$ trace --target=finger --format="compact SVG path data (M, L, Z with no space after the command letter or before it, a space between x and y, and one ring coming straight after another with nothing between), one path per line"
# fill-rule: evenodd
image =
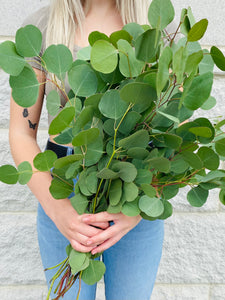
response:
M94 225L90 224L88 224L96 228L103 229L105 229L109 227L110 225L108 221L104 222L96 222L92 224Z
M118 218L117 214L110 214L107 212L100 212L102 213L82 215L82 221L89 224L92 223L92 224L95 223L101 222L112 221Z
M115 225L113 225L108 228L100 233L88 239L86 243L87 246L91 246L98 245L102 244L102 243L116 235L117 233L115 229Z
M120 234L117 235L112 237L93 249L94 250L91 250L92 255L94 255L94 254L102 252L108 249L118 242L122 237L122 235Z
M70 240L70 241L72 248L73 248L77 251L82 252L88 252L92 251L94 247L90 247L90 246L88 247L81 244L75 240Z
M102 229L97 228L92 226L88 224L82 223L76 231L88 237L91 237L96 235L102 232Z

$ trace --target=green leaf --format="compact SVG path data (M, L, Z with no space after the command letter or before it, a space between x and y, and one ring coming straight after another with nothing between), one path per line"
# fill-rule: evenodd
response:
M97 163L100 159L103 153L103 141L101 136L99 135L95 141L87 145L87 151L85 157L85 166L89 166Z
M80 271L86 269L88 267L89 263L89 259L87 255L86 253L79 252L72 248L72 249L69 256L69 262L71 269L71 273L74 275ZM88 258L88 260L86 259Z
M135 42L135 54L137 59L141 61L148 62L154 61L156 60L156 56L158 49L159 42L161 37L161 33L154 29L150 29L139 35Z
M146 195L151 198L154 198L156 195L156 189L152 186L149 184L141 184L141 188L145 194Z
M32 167L30 163L27 161L25 161L21 163L18 166L18 168L19 180L18 180L21 185L27 184L31 178L33 173Z
M12 89L12 96L15 102L19 105L26 108L31 106L35 104L37 100L39 93L39 83L37 79L36 75L32 68L28 66L24 67L22 72L17 76L12 76L11 74L9 82Z
M168 218L172 215L173 211L173 207L171 203L167 201L163 201L164 209L163 213L157 218L160 219L164 220Z
M204 165L204 167L210 170L214 170L218 169L219 165L220 162L219 157L213 150L207 147L201 147L198 151L198 155L202 161Z
M109 192L109 201L111 206L117 206L115 205L119 204L122 194L122 181L119 179L115 179L117 180L112 180Z
M187 9L185 8L183 8L181 12L181 15L180 20L182 23L180 27L181 33L182 33L187 36L188 33L191 27L187 13Z
M207 29L208 24L208 20L207 19L203 19L201 20L193 25L193 26L190 30L187 36L187 40L188 42L192 42L200 40L204 35Z
M117 49L111 44L107 41L103 40L99 40L94 43L94 44L91 51L91 64L93 68L97 71L107 74L113 72L116 68L118 61Z
M197 136L204 137L208 138L212 136L212 132L210 128L206 127L193 127L188 129L190 130L189 131Z
M75 109L72 105L71 107L67 107L62 110L52 121L49 127L49 131L48 131L50 135L54 135L59 133L68 127L72 121L75 115Z
M117 90L108 90L102 97L99 103L99 109L102 114L106 117L109 118L114 119L116 120L124 115L128 107L128 104L121 100L119 91Z
M203 51L201 50L197 52L195 52L189 55L186 61L185 68L184 67L184 72L190 74L195 70L196 70L200 62L202 61L203 57Z
M92 121L93 117L93 108L92 106L88 106L84 108L79 115L75 123L75 128L76 130L80 130L80 129L84 128L85 125L91 121Z
M54 168L58 169L62 168L67 165L69 164L73 164L75 162L82 160L83 156L84 155L78 154L74 154L64 157L62 157L58 159L54 162Z
M181 154L184 159L192 168L197 169L201 169L203 167L203 163L200 157L196 154L189 151L184 151L186 152L182 152Z
M50 171L50 170L53 166L55 161L57 160L57 156L56 153L50 150L47 150L42 153L37 154L34 159L33 162L34 166L37 170L45 172L46 171Z
M181 84L183 81L184 77L184 73L186 65L188 54L188 52L187 47L181 47L174 53L173 58L173 71L176 76L176 80L178 84Z
M176 196L179 191L179 186L176 184L172 185L164 186L162 191L163 193L163 198L164 200L168 200Z
M26 26L21 28L17 30L15 39L17 52L22 56L26 57L30 57L39 56L40 50L41 52L42 40L42 34L40 30L36 27L32 25L28 25Z
M180 122L180 120L176 117L174 116L159 110L158 109L157 113L165 117L175 123L179 124Z
M97 128L89 128L91 129L84 130L77 134L74 138L72 142L73 146L81 146L90 144L94 142L99 136L99 129Z
M216 152L220 155L225 156L225 138L223 138L221 139L216 141L215 144L215 148Z
M216 65L220 70L225 71L225 58L223 54L217 47L213 46L212 45L210 52L211 55L213 60Z
M139 190L136 184L132 182L124 182L123 187L123 193L122 197L123 201L130 202L134 201L137 198Z
M107 168L103 168L101 171L100 170L98 174L97 172L97 176L98 178L107 179L114 179L119 177L119 174L116 172L112 171L112 170Z
M129 23L125 25L124 24L123 30L126 30L133 38L133 40L136 40L138 36L144 32L144 30L141 25L140 25L136 23L132 22L130 23Z
M156 217L160 216L163 212L164 210L164 206L162 202L159 198L151 198L145 195L141 197L139 201L139 206L140 210L144 212L146 214L151 217Z
M91 50L91 46L86 46L88 47L82 47L77 53L77 59L83 60L87 61L90 60Z
M137 170L133 164L128 162L121 162L123 161L114 163L112 167L113 171L118 172L119 176L122 180L126 182L130 182L134 181L134 180L137 175Z
M201 74L209 72L213 72L214 68L214 62L212 58L212 57L207 49L203 49L203 54L204 54L203 58L199 64L199 73Z
M121 212L125 215L130 216L138 216L140 213L141 212L138 205L139 201L139 200L138 196L134 201L130 202L126 202L123 204Z
M181 145L183 140L182 139L182 138L177 135L173 134L166 133L168 134L162 134L158 136L157 135L157 140L159 140L159 141L164 143L166 147L168 147L174 149L178 149Z
M0 44L0 67L7 73L13 76L15 76L19 75L22 71L26 63L26 60L17 53L15 45L12 41L6 41Z
M45 51L42 57L43 62L41 63L46 67L49 72L56 74L59 78L59 79L64 78L65 73L69 70L72 64L73 60L72 54L69 49L65 46L61 44L57 45L50 45Z
M120 91L120 96L122 100L128 103L133 103L137 109L134 109L140 113L147 109L148 108L152 105L153 101L157 99L157 95L156 90L149 85L149 84L138 82L132 82L134 83L129 83L124 86Z
M120 40L117 42L119 53L120 58L119 63L119 67L121 74L125 76L126 77L134 77L138 76L141 72L145 64L143 61L138 60L135 56L135 54L132 46L125 40Z
M60 97L57 91L55 90L51 90L47 96L46 101L46 105L48 112L51 116L55 116L59 111L61 103Z
M80 215L84 214L87 208L89 202L88 201L87 197L79 193L74 196L70 198L70 201L73 207L79 215Z
M205 110L209 110L213 108L216 104L216 99L214 97L210 96L204 103L201 107L201 109Z
M194 78L190 86L187 87L187 92L185 91L186 89L186 85L184 82L184 92L186 92L183 104L189 109L191 110L195 110L201 107L208 98L209 98L212 87L213 81L213 73L209 72L198 76Z
M69 70L68 75L68 80L71 87L74 93L78 96L87 97L92 95L96 93L97 90L98 80L95 73L88 64L81 64L79 65L75 65Z
M201 182L207 182L217 179L224 178L225 176L225 171L219 170L215 170L211 171L201 178Z
M73 191L73 185L70 184L55 178L51 181L51 184L49 190L54 199L61 199L68 198L71 194Z
M89 43L92 47L96 41L100 40L104 40L110 42L110 38L105 34L98 31L94 31L90 33L88 37L88 39Z
M72 142L73 136L72 132L72 128L68 128L66 129L61 133L52 139L58 144L63 144L61 145L70 144Z
M98 108L99 103L103 95L104 94L96 94L91 96L87 98L86 98L84 103L85 107L91 106L93 108L94 114L96 117L101 118L102 116Z
M204 189L199 186L190 190L187 195L187 199L190 204L195 207L199 207L203 206L203 205L206 201L208 197L208 191Z
M153 174L149 170L143 169L138 169L137 171L137 175L135 179L135 183L137 183L139 185L146 184L150 184L152 181Z
M179 154L175 156L171 162L171 166L170 171L175 173L176 174L181 174L185 173L185 171L189 168L189 164L183 159L182 155L179 155Z
M168 45L163 51L159 59L158 67L157 80L157 84L156 82L157 88L157 93L159 96L169 79L169 67L171 63L172 59L172 51L170 47Z
M119 147L121 147L128 150L131 148L136 147L145 148L148 146L149 140L149 136L148 131L143 129L144 130L139 130L134 133L131 135L125 138L120 140L119 143Z
M19 175L17 170L14 166L10 165L4 165L0 167L0 181L7 184L16 184L19 178Z
M132 36L125 30L121 30L113 32L110 36L110 41L117 49L117 42L120 40L124 40L128 42L130 44L132 40Z
M170 0L153 0L150 5L148 13L148 16L149 22L153 28L158 28L158 25L161 30L162 30L169 24L173 21L175 14L174 8Z
M170 162L167 158L163 157L154 157L156 158L152 158L146 161L150 164L150 168L152 168L158 170L159 172L168 173L170 170Z
M88 268L87 268L82 272L82 276L81 277L84 282L89 285L93 285L94 284L100 280L104 274L106 269L104 263L100 261L96 260L90 260L90 264L89 264Z
M134 147L129 149L128 148L127 155L130 157L138 159L145 159L148 155L149 154L148 150L144 149L140 147Z
M220 202L224 205L225 205L225 190L223 189L221 189L219 195Z

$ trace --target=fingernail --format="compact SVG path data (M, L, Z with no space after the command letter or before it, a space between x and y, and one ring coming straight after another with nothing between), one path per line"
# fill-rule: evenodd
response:
M99 251L96 250L94 250L90 253L92 253L92 255L94 255Z
M84 217L82 218L83 222L88 222L90 218L86 216L87 217Z
M88 240L90 241L87 241L86 245L87 243L87 247L88 246L92 244L92 241Z

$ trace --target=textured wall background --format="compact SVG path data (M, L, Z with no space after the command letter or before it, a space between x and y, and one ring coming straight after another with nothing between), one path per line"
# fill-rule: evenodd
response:
M190 208L187 202L185 190L172 201L176 210L173 216L165 222L165 238L163 255L154 290L152 300L220 300L225 299L225 263L224 256L225 234L225 210L219 202L217 192L213 192L205 206L200 209ZM8 186L0 184L0 285L0 300L6 300L10 299L17 300L40 300L45 299L46 293L45 281L38 250L36 231L36 210L37 202L25 186ZM173 0L177 13L178 20L181 8L191 6L197 21L207 16L209 23L207 34L200 42L209 49L212 44L219 46L224 52L225 48L224 32L225 28L225 0ZM15 32L25 17L40 7L46 5L49 1L39 0L0 0L0 42L14 38ZM8 139L9 103L10 91L7 76L0 68L0 164L12 162L9 150ZM198 115L206 116L211 120L214 116L225 115L225 75L215 69L215 81L213 89L213 93L219 103L210 115L202 110ZM43 149L47 136L47 126L46 111L42 118L38 137L39 143ZM104 300L104 292L103 281L99 285L97 296L98 300Z

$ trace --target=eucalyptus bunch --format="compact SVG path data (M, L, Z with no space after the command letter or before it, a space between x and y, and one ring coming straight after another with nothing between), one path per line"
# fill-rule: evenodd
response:
M82 49L78 53L78 59L74 61L70 51L65 45L50 45L40 58L42 67L47 72L47 78L56 88L49 93L46 101L49 114L55 117L49 126L49 135L58 135L54 139L57 144L73 144L74 154L58 159L55 153L49 150L39 154L34 158L33 164L36 170L32 170L30 162L23 162L16 168L11 165L5 165L0 167L0 180L8 184L26 184L35 172L51 172L53 179L49 190L55 199L66 198L75 193L70 199L72 205L79 214L106 211L110 213L122 213L129 216L141 215L146 220L165 219L172 215L173 209L169 200L175 196L181 188L189 186L190 190L187 194L187 199L191 206L199 207L206 203L210 189L220 188L220 200L225 205L225 171L218 168L221 160L225 158L225 134L222 129L225 120L219 120L212 123L205 117L192 118L194 112L200 108L210 110L217 102L211 95L214 64L225 72L225 58L220 50L214 46L210 50L202 49L198 41L203 37L208 25L207 18L196 22L190 8L182 10L179 24L175 32L169 33L166 28L174 20L174 9L170 0L153 0L148 11L149 24L143 25L132 23L125 25L122 30L114 32L109 36L97 31L91 33L89 37L90 46ZM15 42L7 41L0 44L0 65L4 71L10 74L9 80L15 102L25 108L34 105L38 97L39 85L34 72L29 63L35 56L39 56L42 44L42 34L33 24L17 30ZM93 284L101 279L105 271L104 263L95 259L98 255L77 252L68 244L66 260L59 264L49 292L48 299L55 280L63 274L62 278L55 291L57 300L64 295L78 277L88 284ZM59 94L64 96L67 102L65 107L61 107ZM71 89L68 94L65 89L65 80L68 80ZM75 177L77 182L74 188Z

